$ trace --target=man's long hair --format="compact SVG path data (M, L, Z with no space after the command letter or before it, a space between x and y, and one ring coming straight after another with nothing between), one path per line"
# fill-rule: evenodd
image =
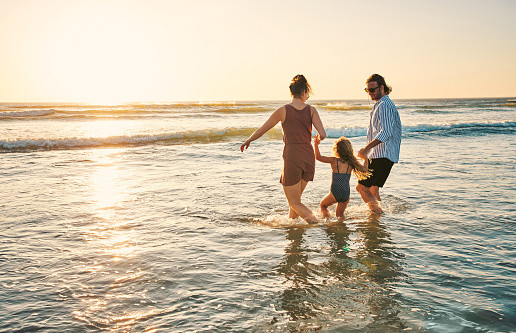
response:
M392 87L387 85L385 81L384 77L378 74L373 74L366 80L366 84L373 81L378 83L378 87L380 87L382 84L384 87L384 91L387 95L392 91Z

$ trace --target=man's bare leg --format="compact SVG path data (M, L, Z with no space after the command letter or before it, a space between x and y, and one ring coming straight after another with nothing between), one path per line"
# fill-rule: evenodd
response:
M364 202L369 206L370 210L376 213L383 213L383 211L379 202L377 199L377 196L379 199L379 188L376 186L370 187L366 187L360 184L358 184L356 188L356 189L360 194ZM377 188L374 191L373 188Z

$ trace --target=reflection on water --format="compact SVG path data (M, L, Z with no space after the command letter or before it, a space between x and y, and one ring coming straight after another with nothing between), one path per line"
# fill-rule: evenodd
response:
M126 221L119 217L118 212L123 203L129 197L129 191L127 182L130 178L129 171L121 170L110 155L105 155L98 158L98 164L94 172L91 177L90 190L92 197L93 210L92 213L97 223L93 225L87 232L86 236L89 242L100 250L112 256L113 260L120 260L129 256L135 251L134 240L135 236L131 223Z
M142 320L161 312L153 306L153 302L147 298L147 291L141 283L147 276L138 266L136 255L138 248L136 223L127 219L124 214L127 204L131 202L131 174L127 171L120 168L116 156L121 150L100 150L95 158L95 165L90 178L83 183L89 194L91 210L89 221L81 226L81 231L87 246L84 250L82 264L89 275L83 278L81 282L81 292L74 293L74 297L81 301L81 307L73 312L75 319L85 322L90 326L104 330L112 330L129 329Z
M102 161L107 164L99 165L92 177L91 182L91 189L93 196L93 202L95 203L96 213L101 213L100 210L114 207L116 203L122 201L123 197L125 193L120 188L122 184L120 183L121 173L118 167L111 164L107 161Z
M288 282L288 286L281 295L281 300L282 308L286 310L291 320L304 319L314 317L316 313L316 304L309 302L310 296L317 293L317 286L312 283L309 278L311 274L309 273L308 252L303 236L305 228L291 228L287 230L287 239L291 241L285 250L285 260L279 267L278 271L283 274Z
M125 135L131 130L135 128L134 122L118 120L98 120L93 122L84 122L80 124L76 131L86 137L102 138Z
M405 276L402 271L403 257L396 253L388 232L377 216L371 216L365 220L341 221L327 225L324 230L328 248L313 248L310 242L312 228L291 228L286 231L286 237L289 242L285 249L284 259L277 269L285 278L285 288L280 297L281 308L285 311L287 319L282 323L276 317L277 327L282 324L291 331L310 331L317 330L329 325L343 329L358 328L381 331L385 329L405 329L405 325L398 315L398 303L396 299L393 284Z

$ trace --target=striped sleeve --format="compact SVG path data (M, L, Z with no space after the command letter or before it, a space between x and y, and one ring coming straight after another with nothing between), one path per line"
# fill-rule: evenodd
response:
M370 126L369 126L367 138L369 142L377 138L381 143L374 147L369 154L369 158L387 158L396 163L399 161L399 157L402 131L402 127L400 117L396 107L386 94L374 107L371 116Z
M397 111L392 103L382 103L379 107L378 113L379 121L379 132L375 138L382 142L386 142L390 138L392 134L395 121L395 116Z

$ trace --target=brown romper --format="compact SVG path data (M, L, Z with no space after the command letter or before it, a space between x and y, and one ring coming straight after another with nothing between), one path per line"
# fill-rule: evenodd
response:
M312 127L311 108L309 104L301 110L299 110L290 105L285 105L286 113L285 121L282 123L284 147L283 153L284 165L282 174L279 182L284 186L289 186L297 184L301 179L308 181L313 181L315 170L315 154L311 143Z

